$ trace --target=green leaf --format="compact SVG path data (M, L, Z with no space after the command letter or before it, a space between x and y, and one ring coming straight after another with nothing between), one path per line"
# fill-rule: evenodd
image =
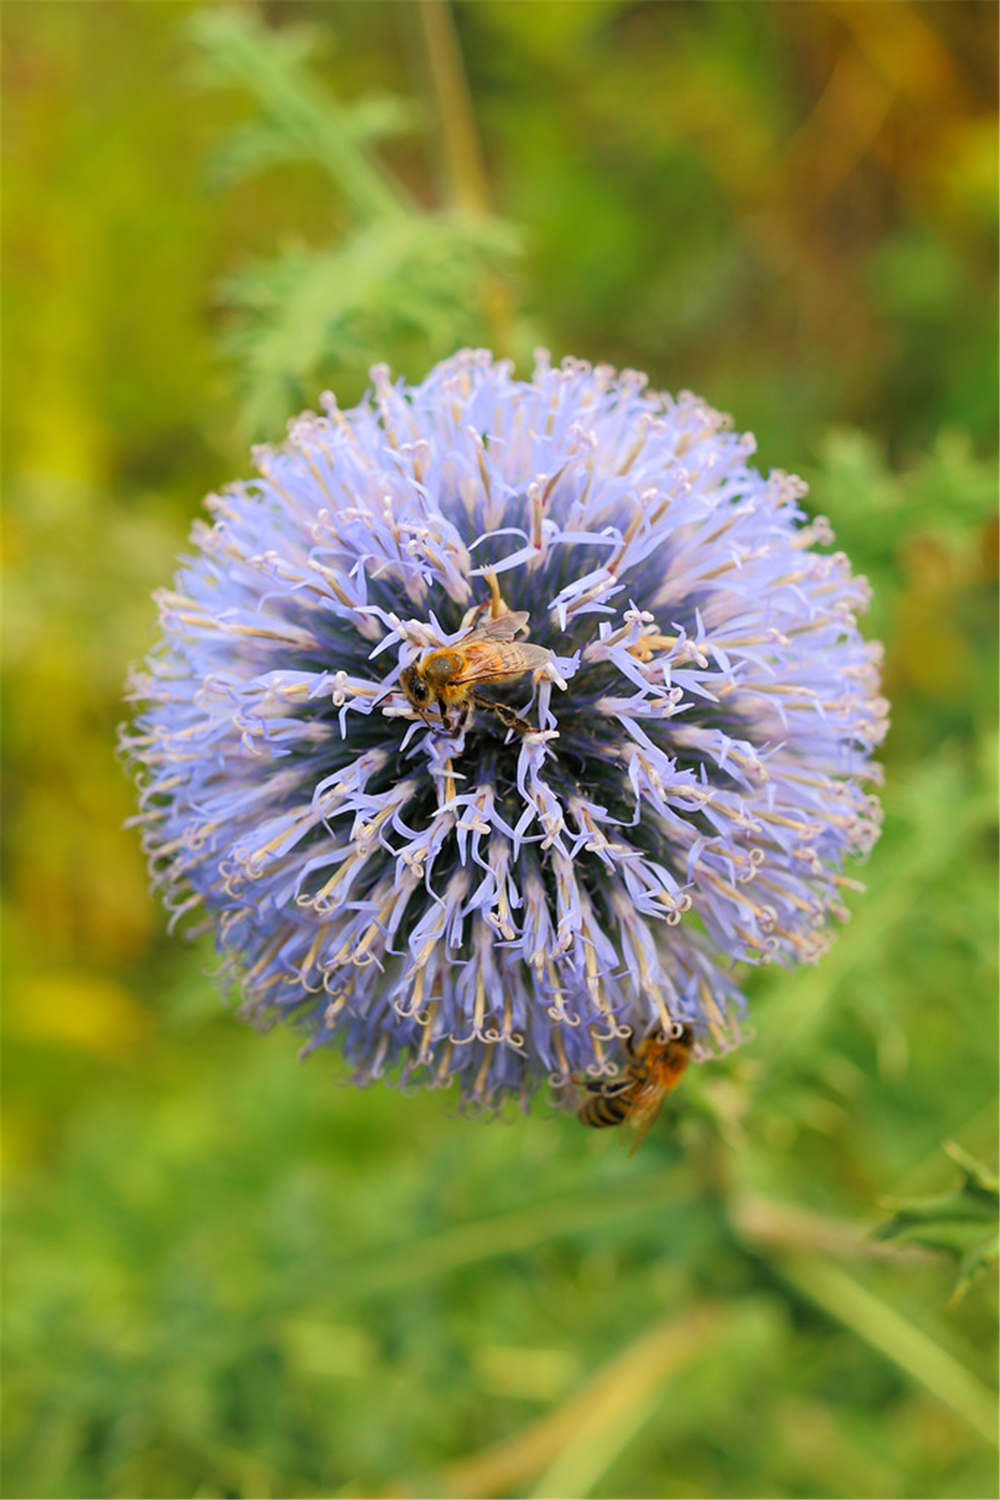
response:
M997 1178L954 1143L950 1143L943 1148L959 1168L961 1175L959 1183L946 1193L898 1204L891 1218L874 1229L875 1238L922 1245L951 1256L957 1262L958 1278L952 1300L957 1303L977 1278L998 1260L997 1222L1000 1211L1000 1189Z
M496 273L521 249L513 227L485 215L417 209L406 186L380 162L373 149L379 140L419 125L419 111L393 95L371 93L345 104L316 82L310 66L317 52L317 33L298 26L267 27L251 12L220 7L197 12L191 27L209 83L236 85L251 93L257 116L230 133L213 152L208 169L214 184L224 186L272 168L305 161L321 168L334 185L345 228L336 241L315 248L293 244L232 274L222 287L222 302L233 313L223 344L238 362L244 395L244 424L252 437L268 437L325 383L349 388L363 370L393 350L399 365L423 368L461 345L495 341Z
M254 434L266 434L322 383L330 383L339 370L364 368L404 340L418 340L430 358L441 358L462 342L474 342L482 330L477 314L480 278L491 268L507 261L519 245L511 226L452 215L424 214L348 234L331 249L289 248L274 259L256 263L231 277L222 289L225 303L240 315L227 343L242 363L247 418Z
M244 133L233 149L237 161L268 165L277 160L312 160L332 178L343 200L364 224L394 218L409 209L409 193L366 148L376 138L401 125L402 113L383 98L365 98L357 105L344 105L327 90L318 87L310 71L321 32L303 26L267 27L248 10L220 7L201 10L193 18L190 31L203 56L202 77L207 83L240 85L252 95L264 121L249 138Z

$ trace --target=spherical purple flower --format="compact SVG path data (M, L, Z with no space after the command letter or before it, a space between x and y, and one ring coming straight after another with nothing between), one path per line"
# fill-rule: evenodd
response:
M861 639L855 619L868 594L843 555L813 551L831 538L824 520L805 521L800 480L748 466L755 444L695 396L651 394L640 374L540 356L528 382L483 351L459 353L412 387L375 368L372 394L347 413L330 397L291 424L287 445L254 453L262 477L209 498L213 524L195 523L194 552L159 599L163 641L131 683L140 713L124 744L142 773L141 817L154 877L176 918L198 911L239 979L251 1015L294 1018L309 1031L307 1050L336 1043L364 1082L387 1074L439 1086L457 1078L464 1099L488 1105L538 1084L615 1071L623 1037L673 1017L694 1026L701 1056L732 1044L745 1006L734 974L739 963L814 962L824 949L830 916L843 917L844 857L867 853L880 826L869 757L886 732L886 703L878 695L878 648ZM488 618L525 611L527 640L550 653L543 667L493 691L511 710L503 718L476 706L464 726L415 712L398 679L431 649L458 642L485 606Z

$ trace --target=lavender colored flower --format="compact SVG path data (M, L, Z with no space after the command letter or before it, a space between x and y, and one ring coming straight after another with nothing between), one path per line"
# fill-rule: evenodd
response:
M815 551L832 540L825 520L806 520L801 480L749 466L755 443L694 395L651 394L641 374L539 355L532 379L521 381L486 351L464 351L411 387L376 367L370 395L343 413L331 395L291 424L286 445L254 452L261 478L213 495L171 589L158 595L163 639L130 686L140 708L124 746L141 773L141 818L154 881L177 920L195 913L212 932L255 1018L292 1017L308 1031L307 1051L335 1043L361 1083L385 1076L440 1086L457 1079L464 1100L483 1105L617 1069L623 1037L673 1017L692 1024L704 1057L740 1038L739 964L816 962L842 909L845 858L867 853L880 828L871 755L885 734L887 705L878 694L878 651L855 625L868 593L843 554ZM421 720L398 687L400 672L430 649L459 641L476 607L526 612L530 641L551 651L550 665L498 692L533 728L523 735L481 709L452 733Z

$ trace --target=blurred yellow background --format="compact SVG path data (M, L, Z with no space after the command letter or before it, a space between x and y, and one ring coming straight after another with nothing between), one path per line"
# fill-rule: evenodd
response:
M5 7L5 823L6 1493L36 1496L214 1495L976 1496L996 1493L990 1396L995 1301L989 1277L949 1307L956 1269L947 1256L865 1238L892 1201L947 1190L957 1173L940 1149L949 1139L990 1160L996 1101L993 767L995 707L995 11L979 1L689 5L597 0L286 4L239 7L35 2ZM335 1088L323 1056L301 1067L293 1034L254 1035L219 1003L208 951L167 938L128 818L134 794L113 752L125 670L155 639L150 590L167 581L203 493L249 471L248 447L332 383L344 403L358 398L374 358L416 379L459 342L489 342L523 361L533 345L646 369L657 386L695 389L759 436L761 464L798 470L876 595L869 629L884 640L894 727L885 751L887 823L850 923L818 970L752 976L757 1041L694 1080L635 1161L548 1109L492 1128L455 1118L446 1098ZM358 192L322 156L323 129L354 143ZM386 193L402 205L403 230L391 245Z

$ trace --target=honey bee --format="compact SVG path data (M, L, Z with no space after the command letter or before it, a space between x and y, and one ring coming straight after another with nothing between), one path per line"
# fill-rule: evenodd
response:
M428 724L431 710L436 706L444 733L463 729L474 707L495 713L503 724L523 734L532 732L532 727L506 705L483 696L478 690L480 683L506 684L549 663L552 655L547 649L513 638L527 624L528 612L508 612L496 618L479 622L485 605L476 612L470 629L454 645L433 649L404 669L398 681L412 707Z
M578 1119L587 1127L601 1128L628 1124L636 1133L629 1148L629 1155L634 1154L656 1120L666 1094L677 1086L689 1060L695 1037L690 1027L678 1021L671 1021L666 1029L657 1029L636 1043L631 1036L625 1041L629 1060L622 1077L609 1080L584 1080L580 1085L587 1095L578 1111Z

